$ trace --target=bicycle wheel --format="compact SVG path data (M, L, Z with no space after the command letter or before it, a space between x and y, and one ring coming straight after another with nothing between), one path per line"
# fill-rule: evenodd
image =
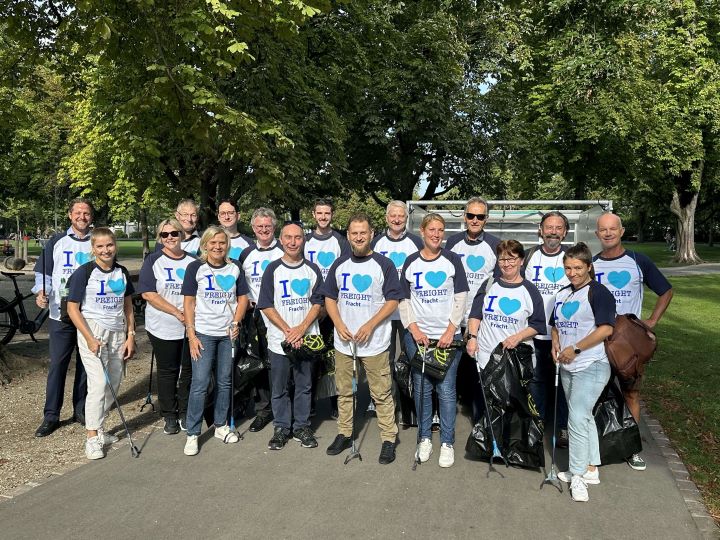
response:
M9 307L9 302L0 296L0 344L6 345L11 341L18 327L18 317L14 307Z

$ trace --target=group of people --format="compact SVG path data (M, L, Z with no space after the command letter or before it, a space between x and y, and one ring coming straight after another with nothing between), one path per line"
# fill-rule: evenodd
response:
M391 201L386 212L387 229L376 237L369 217L360 213L349 218L345 237L331 228L334 209L330 199L318 199L312 210L316 228L306 236L301 223L285 222L276 238L277 220L273 210L258 207L251 216L253 239L239 233L237 203L224 199L218 206L218 224L198 232L198 206L191 200L180 201L174 217L158 223L156 251L144 259L136 291L146 300L145 327L158 364L158 402L168 436L186 430L185 455L196 455L210 380L214 377L213 434L225 443L237 443L231 404L233 365L247 347L237 347L238 336L253 336L255 349L269 367L254 378L255 416L249 431L260 431L272 421L274 429L267 448L280 451L292 438L308 449L319 446L310 425L318 370L312 343L333 341L336 397L331 406L339 432L325 452L337 456L353 443L354 373L357 361L363 365L382 440L379 462L385 465L395 460L398 394L393 388L393 365L400 348L410 358L432 348L446 351L446 372L441 379L412 367L413 396L418 428L417 461L426 463L433 452L432 415L439 416L439 467L453 466L459 369L470 364L475 375L485 367L498 344L510 349L527 342L536 352L531 392L541 416L548 421L556 365L562 374L555 421L560 431L558 446L569 446L569 471L560 473L576 501L588 501L587 485L599 483L600 448L591 409L612 374L602 341L612 333L616 314L641 312L644 284L659 296L646 323L653 328L670 304L672 287L649 259L622 246L623 227L619 217L609 212L598 217L596 234L603 250L594 257L585 244L562 245L570 227L566 216L556 211L545 213L538 228L539 244L527 250L516 240L501 240L484 230L490 212L486 200L474 196L464 207L465 229L445 239L445 219L433 212L422 218L419 237L406 230L407 208L402 201ZM73 395L74 419L86 425L86 456L93 460L104 456L103 446L117 439L104 430L104 420L113 401L107 385L119 388L123 365L134 353L135 324L130 297L135 291L126 269L117 263L113 231L103 227L90 228L94 212L89 200L75 199L69 209L70 229L50 239L35 268L38 306L50 306L50 363L44 419L35 436L43 437L57 430L67 367L76 344L80 350ZM639 420L639 380L622 388L631 412ZM638 454L627 458L632 469L643 470L646 464ZM476 402L475 419L482 413Z

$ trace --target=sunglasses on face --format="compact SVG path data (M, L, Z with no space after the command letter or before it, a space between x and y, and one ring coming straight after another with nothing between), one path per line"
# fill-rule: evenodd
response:
M465 217L469 220L478 219L479 221L483 221L487 218L486 214L477 214L466 212Z
M172 230L174 231L161 232L159 236L163 239L168 239L166 238L171 237L176 238L180 236L180 232L176 230Z

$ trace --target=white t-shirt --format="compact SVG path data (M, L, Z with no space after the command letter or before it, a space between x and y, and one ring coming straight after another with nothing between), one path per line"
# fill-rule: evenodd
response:
M235 260L239 260L240 255L242 251L254 243L251 239L241 234L237 234L239 235L230 238L230 246L228 256L229 259Z
M247 285L243 271L239 264L235 261L216 267L200 260L196 260L189 264L186 270L181 290L182 296L194 296L196 300L195 313L195 326L196 332L211 336L225 336L234 316L237 305L237 298L248 293Z
M389 259L373 251L370 255L363 257L347 255L335 260L321 289L321 293L324 297L336 300L340 316L350 332L354 333L380 310L388 300L402 300L402 292L395 267ZM367 343L357 346L357 354L362 357L373 356L388 350L390 344L391 324L390 318L386 318L375 329ZM335 349L346 355L352 355L352 350L350 342L343 340L335 329L334 340Z
M268 265L273 261L282 257L283 251L275 239L274 239L270 246L266 248L261 248L256 245L251 245L244 250L240 255L239 262L244 272L249 290L249 297L251 302L256 303L258 298L261 284L262 276Z
M606 287L615 298L617 314L626 314L631 313L640 318L643 300L644 283L659 296L671 289L671 284L648 257L643 254L626 250L621 256L610 259L603 258L598 253L593 260L593 265L597 281Z
M126 268L116 263L107 271L103 270L94 262L89 262L77 269L70 280L70 292L68 296L68 301L82 304L80 310L86 320L93 320L101 327L110 331L123 331L125 326L124 307L124 299L135 292Z
M326 235L320 235L315 232L310 233L306 235L304 248L305 258L318 266L322 274L323 279L326 278L330 268L334 262L342 256L350 254L350 246L346 238L334 230Z
M419 251L424 246L421 238L413 233L407 232L399 239L392 239L386 232L375 237L371 244L373 250L389 258L397 270L399 279L402 281L402 270L406 260L410 255ZM396 310L391 317L392 320L400 320L399 310Z
M546 321L549 321L554 307L555 295L562 288L570 283L564 271L563 259L566 248L562 246L559 252L553 255L549 255L544 251L542 246L538 246L532 253L525 266L523 273L524 277L536 286L542 297L544 302ZM549 325L545 330L534 337L539 340L551 340Z
M546 327L543 299L535 286L526 279L519 283L506 283L499 278L494 280L488 291L484 292L481 286L472 303L470 317L482 320L480 326L477 338L478 346L478 364L481 369L486 366L494 349L508 337L530 327L540 332L544 331ZM532 337L524 342L532 347Z
M183 311L183 298L181 291L187 267L197 258L186 253L178 259L171 257L160 251L148 255L144 262L140 272L137 293L154 292L176 308ZM161 339L172 340L183 339L185 334L185 326L174 316L156 308L148 302L145 309L145 327L148 332Z
M401 283L404 298L410 300L410 308L415 316L419 329L431 339L438 339L447 330L450 320L455 294L468 291L468 286L463 265L458 255L443 248L435 259L429 260L423 258L420 252L413 253L407 258L402 269Z
M573 346L588 335L602 324L615 325L615 302L613 296L605 286L591 280L588 284L576 290L570 285L560 290L556 297L555 307L549 323L557 328L561 350L569 346ZM577 372L583 370L596 361L608 363L603 341L592 347L583 351L569 364L560 364L561 368L571 372Z
M500 276L496 265L497 261L496 248L501 240L490 233L481 233L477 240L470 241L465 232L461 231L448 238L446 242L445 248L458 254L461 258L464 267L469 288L468 303L462 325L466 327L471 305L470 299L474 298L481 284L491 275Z
M323 305L323 299L319 292L322 281L321 273L317 266L304 258L297 266L293 266L280 259L269 264L263 275L257 308L261 310L272 307L290 327L295 327L303 321L313 305ZM266 317L268 349L276 354L285 355L281 345L285 337L284 333ZM310 326L305 334L320 334L317 319Z

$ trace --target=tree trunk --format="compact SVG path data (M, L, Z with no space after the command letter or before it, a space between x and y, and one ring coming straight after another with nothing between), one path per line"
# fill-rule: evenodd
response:
M672 202L670 206L671 211L677 218L677 240L676 251L673 261L688 264L699 264L704 262L697 256L694 239L694 220L698 197L698 191L690 192L686 190L678 191L678 182L677 181L673 191ZM687 186L687 181L681 181L679 183ZM689 171L682 175L691 175Z
M714 247L714 236L715 222L714 218L711 218L709 222L708 243L706 244L710 247Z
M637 207L637 242L641 243L645 242L645 238L644 231L646 222L647 212L642 206Z

